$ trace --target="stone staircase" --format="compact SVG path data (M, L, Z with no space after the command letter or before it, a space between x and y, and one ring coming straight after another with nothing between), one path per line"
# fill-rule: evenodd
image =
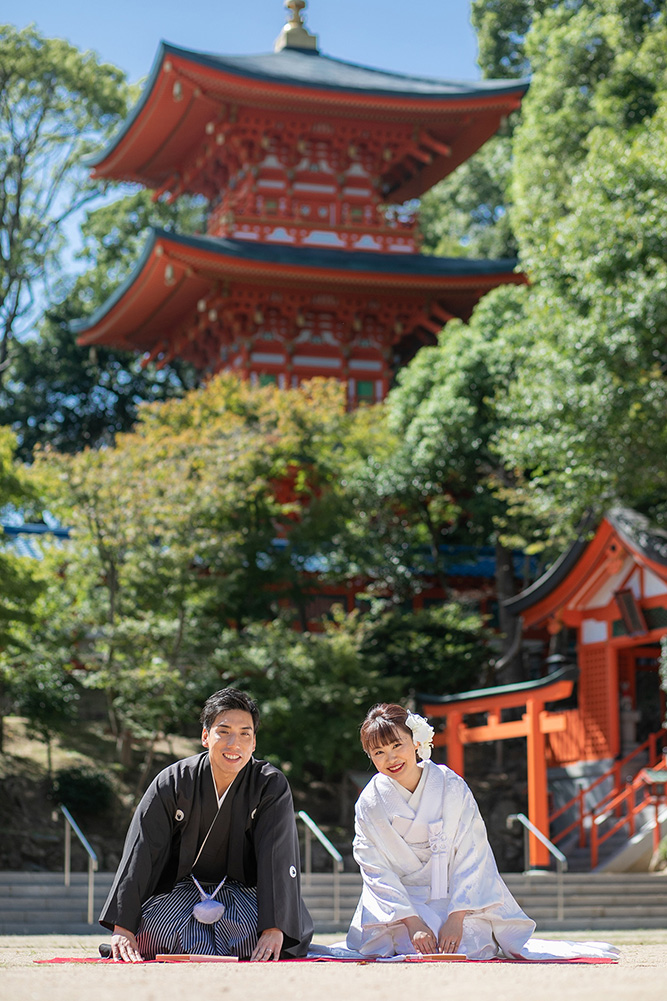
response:
M70 887L65 887L62 872L0 872L0 934L78 934L93 933L104 936L105 932L97 923L97 917L104 903L113 879L113 873L96 873L94 885L94 925L87 925L88 887L88 873L71 873ZM358 873L340 873L340 921L334 922L332 873L313 873L310 878L303 876L302 893L318 932L346 930L356 906L361 891L361 880Z
M545 872L529 874L512 873L504 876L511 891L522 907L537 923L538 931L605 930L667 927L667 874L632 873L612 874L568 873L564 875L564 919L557 920L557 878L555 874ZM95 878L95 924L87 925L87 873L72 873L70 888L65 888L62 873L0 872L0 934L94 934L103 938L107 934L96 922L113 877L111 873L97 873ZM359 873L342 873L340 885L340 920L334 923L333 906L333 876L329 873L315 873L308 879L304 876L303 895L314 921L316 932L344 932L348 927L360 893L361 881Z
M560 922L557 917L557 876L553 873L506 874L504 878L510 890L526 913L536 921L538 931L553 931L667 928L667 875L656 873L590 873L567 873L563 875L564 898L564 917Z
M563 842L558 846L567 858L569 874L578 873L589 873L591 869L591 851L588 844L582 847L578 844L578 839L576 835ZM628 843L627 831L621 830L612 835L600 848L599 853L598 869L601 873L614 858L620 854ZM640 829L643 825L641 817L637 825Z

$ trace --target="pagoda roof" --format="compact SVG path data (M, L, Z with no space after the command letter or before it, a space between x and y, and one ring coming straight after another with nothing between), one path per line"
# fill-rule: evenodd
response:
M612 574L609 569L610 553L616 553L620 549L667 582L667 532L651 525L648 519L636 511L618 506L612 509L602 518L595 532L591 535L595 522L592 516L586 517L580 527L577 538L563 555L536 581L521 593L503 603L505 608L513 616L522 615L526 624L539 624L572 600L588 583L607 573Z
M259 243L204 236L183 236L164 230L154 229L133 272L91 317L71 325L81 344L113 344L129 350L150 350L157 339L195 308L198 301L214 286L230 281L287 288L361 292L365 294L403 294L434 297L452 295L460 300L459 308L451 312L466 319L480 295L504 282L524 283L525 277L516 271L515 259L483 260L445 258L415 254L367 252ZM165 278L165 266L170 263L172 272L168 282Z
M289 49L256 55L225 56L195 51L162 42L140 99L110 144L87 161L98 177L130 180L158 189L202 139L205 127L224 101L277 111L337 115L431 124L455 112L466 116L461 156L443 157L438 169L443 177L495 133L502 117L518 107L529 84L527 79L466 82L394 73L340 60L312 51ZM176 79L183 80L183 95L175 101L172 88ZM422 191L436 182L430 176ZM480 115L489 121L473 122Z

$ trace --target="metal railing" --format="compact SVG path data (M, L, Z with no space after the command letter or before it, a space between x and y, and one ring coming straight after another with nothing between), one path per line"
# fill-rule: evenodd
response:
M564 893L563 874L568 868L567 857L522 813L509 815L506 819L506 824L509 829L515 821L521 822L524 829L524 865L526 871L530 871L529 857L530 853L530 847L529 838L531 834L542 843L556 860L557 874L557 920L562 921L564 917Z
M88 890L87 923L91 926L94 922L94 874L98 869L98 860L95 852L74 820L67 807L61 804L60 808L65 820L64 869L64 883L66 887L70 887L71 865L71 832L74 832L88 855Z
M636 832L637 818L654 800L641 772L612 798L598 805L597 810L591 812L592 823L590 833L591 869L597 868L599 859L599 847L618 831L627 826L628 830L628 838L632 838ZM657 772L667 769L667 755L663 748L663 759L656 764L653 770ZM659 822L657 804L656 806L655 826L659 834ZM611 820L612 824L602 833L602 825Z
M550 828L554 821L572 810L576 810L577 818L554 835L554 842L559 843L574 831L578 831L579 847L585 847L588 832L595 820L595 815L607 808L611 801L615 801L619 794L631 779L626 777L626 771L632 761L647 751L648 766L654 766L658 759L658 744L667 737L667 732L664 728L653 733L643 742L587 786L579 790L575 796L550 815L549 820ZM612 781L612 789L604 795L591 807L587 809L586 802L592 792L602 784Z
M333 919L335 924L340 921L340 875L344 867L343 857L308 814L304 811L298 811L296 817L304 823L305 831L304 860L304 883L310 886L312 871L312 836L313 834L331 857L333 864Z

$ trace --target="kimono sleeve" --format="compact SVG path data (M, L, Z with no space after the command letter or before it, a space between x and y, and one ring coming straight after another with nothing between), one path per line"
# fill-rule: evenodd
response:
M505 899L505 887L499 874L481 814L471 791L465 785L460 810L460 814L449 864L450 911L467 910L477 911L498 905ZM445 811L449 805L445 796Z
M389 924L416 915L416 911L397 873L393 870L391 857L382 846L372 816L367 816L365 809L358 802L355 819L355 836L353 846L353 855L360 868L363 880L362 902L364 910L364 924L371 922Z
M115 924L136 933L140 921L142 904L154 892L154 888L169 858L172 833L172 820L175 809L175 798L169 789L160 788L156 779L146 792L135 812L126 837L123 854L110 891L99 919L102 925L112 930Z
M275 771L270 774L255 815L252 833L257 872L258 933L273 927L279 928L284 934L283 952L289 951L297 955L305 954L312 932L312 923L301 897L300 878L300 857L292 797L288 782L282 773Z

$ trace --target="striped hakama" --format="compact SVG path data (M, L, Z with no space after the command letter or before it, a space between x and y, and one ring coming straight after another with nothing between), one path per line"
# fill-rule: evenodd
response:
M177 883L171 892L154 895L147 900L142 910L141 921L136 935L139 950L145 959L152 960L158 954L233 955L242 960L248 960L258 939L257 926L258 913L256 889L228 879L212 899L224 904L225 910L221 918L212 924L201 923L193 915L193 907L200 902L200 894L192 879L188 877ZM215 884L202 884L204 890L211 894L215 888Z

